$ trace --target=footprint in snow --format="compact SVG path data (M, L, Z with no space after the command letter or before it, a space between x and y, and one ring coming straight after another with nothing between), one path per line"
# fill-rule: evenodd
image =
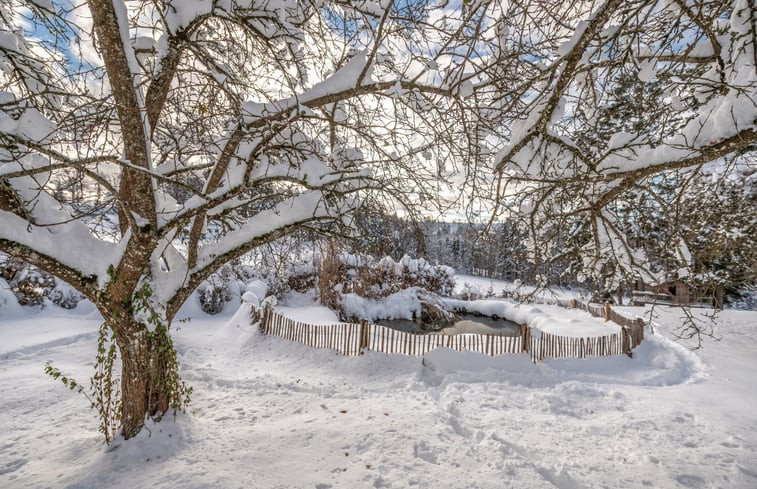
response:
M436 452L423 441L415 444L414 447L414 456L432 464L437 464L438 456Z
M24 458L21 458L14 460L3 465L0 465L0 475L8 474L14 472L26 464L28 460Z

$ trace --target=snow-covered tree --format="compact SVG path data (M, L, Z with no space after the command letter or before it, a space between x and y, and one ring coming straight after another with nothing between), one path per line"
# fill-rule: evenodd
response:
M158 416L181 401L175 357L167 327L197 286L223 264L296 229L311 228L332 232L349 225L350 214L364 202L414 206L433 200L441 185L436 177L466 158L468 132L455 128L471 105L469 24L477 22L473 12L455 14L452 21L435 2L291 0L150 1L94 0L79 4L52 0L7 0L0 5L0 251L25 260L69 283L95 304L115 336L121 358L122 432L127 439L140 431L146 415Z
M562 2L535 0L514 3L496 21L501 52L495 69L520 75L518 84L499 86L505 106L501 133L507 143L494 158L494 169L500 176L497 196L501 211L515 199L529 231L533 259L538 262L569 257L574 272L614 290L624 279L640 278L649 283L659 283L674 274L685 275L693 271L690 227L685 221L697 218L690 212L677 212L680 196L708 203L721 188L716 176L731 173L721 169L733 165L755 169L753 156L757 139L757 22L753 0L705 0ZM674 259L665 262L648 255L638 232L640 223L656 222L666 229L664 246ZM756 222L757 209L748 206L743 221ZM698 228L704 239L716 239L703 225ZM704 172L715 177L707 179L695 177Z
M582 1L524 0L418 1L266 0L93 0L80 4L54 0L7 0L0 4L0 250L65 280L95 304L114 333L122 361L123 433L128 438L140 431L146 415L161 415L180 395L168 325L195 289L221 265L299 228L345 233L355 209L427 205L439 197L462 198L472 217L524 212L536 270L551 270L544 262L570 263L574 272L605 282L606 289L627 276L658 282L672 269L684 274L692 263L690 228L674 221L685 213L668 212L671 203L687 184L704 199L714 189L691 175L730 165L753 167L754 159L742 157L757 144L756 20L752 0ZM667 227L674 264L649 259L632 223L640 212L673 220Z
M721 292L736 294L748 287L757 284L757 242L754 238L757 233L757 171L753 164L751 169L746 165L729 168L727 174L707 173L700 174L676 201L675 209L681 213L681 231L689 245L692 256L692 277L686 277L701 289L714 292L722 306ZM708 199L702 199L701 186L717 190Z

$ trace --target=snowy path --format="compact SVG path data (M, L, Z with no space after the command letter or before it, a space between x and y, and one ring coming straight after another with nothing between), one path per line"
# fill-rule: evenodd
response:
M623 357L583 360L548 360L535 366L521 356L490 358L441 350L427 355L425 367L415 358L370 354L358 358L342 357L256 334L252 328L230 319L196 318L175 333L185 379L195 388L191 414L153 426L136 440L104 449L85 401L44 376L43 367L46 360L84 380L92 364L98 320L54 317L53 310L33 320L0 320L0 335L16 339L0 347L0 487L306 488L405 487L466 488L571 488L704 487L752 488L757 486L757 415L751 410L757 402L755 313L726 312L721 319L724 341L708 344L703 352L694 355L658 336L641 346L634 360Z

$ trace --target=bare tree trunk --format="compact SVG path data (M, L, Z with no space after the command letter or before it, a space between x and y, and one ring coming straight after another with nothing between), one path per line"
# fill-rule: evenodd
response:
M149 332L145 326L134 322L126 322L113 325L122 362L121 381L122 421L122 432L126 440L138 434L144 424L146 416L160 417L169 409L170 388L168 362L165 355L171 354L163 343L159 333Z

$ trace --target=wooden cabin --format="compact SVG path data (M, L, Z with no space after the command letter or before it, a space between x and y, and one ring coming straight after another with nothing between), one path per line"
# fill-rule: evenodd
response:
M718 306L722 307L722 298L718 299L718 294L711 291L703 291L680 280L673 281L659 285L650 285L646 284L641 281L637 281L635 285L635 289L632 293L632 303L639 305L647 303L653 303L679 305L699 305Z

